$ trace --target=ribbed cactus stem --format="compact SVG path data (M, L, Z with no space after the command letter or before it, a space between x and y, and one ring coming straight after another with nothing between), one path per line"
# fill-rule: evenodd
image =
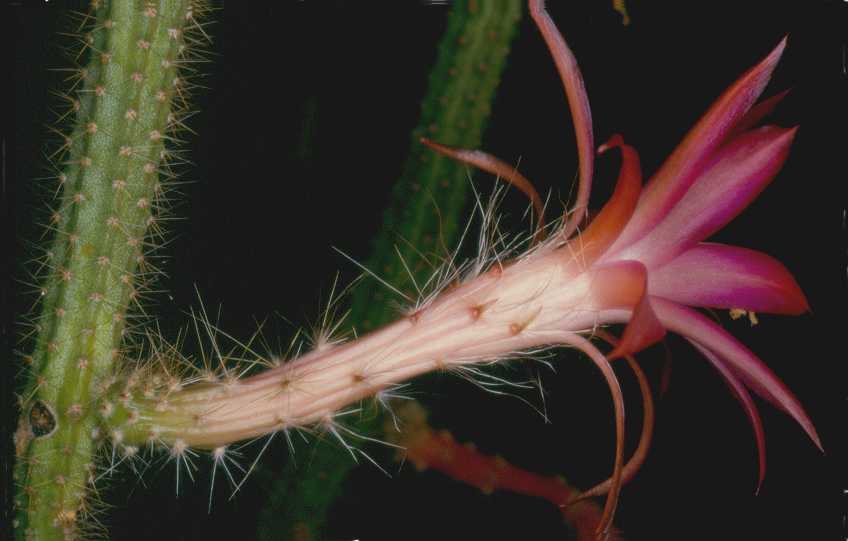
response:
M169 176L168 152L164 144L179 127L187 86L178 69L188 59L185 32L196 25L197 6L191 0L93 2L80 37L88 63L77 71L76 94L67 96L75 122L69 129L57 166L59 185L49 228L54 231L54 242L44 251L40 315L36 318L37 338L32 355L25 357L30 375L20 402L22 413L16 434L17 530L19 539L74 539L94 525L85 519L92 507L85 497L96 477L95 438L100 430L95 412L96 390L109 380L125 350L128 312L157 272L148 259L160 232L156 223L157 209L163 205L163 183Z

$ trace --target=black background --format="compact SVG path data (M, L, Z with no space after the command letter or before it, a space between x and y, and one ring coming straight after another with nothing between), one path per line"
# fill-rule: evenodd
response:
M607 1L549 2L552 15L573 48L583 70L593 111L597 142L618 131L640 151L646 173L653 171L715 96L789 32L790 43L766 94L794 88L775 118L779 124L802 126L782 174L746 212L716 236L718 240L765 251L787 264L808 296L814 313L796 318L764 316L756 328L737 320L726 326L764 359L798 396L819 430L827 454L823 457L790 418L761 402L768 452L768 473L761 493L755 497L756 453L747 418L715 372L679 339L669 340L674 360L671 388L661 402L653 449L644 470L624 491L615 523L632 539L840 539L844 513L845 288L844 223L846 168L845 6L840 2L627 2L634 23L625 28ZM349 281L357 270L331 249L334 245L360 261L366 258L393 180L398 176L448 7L426 2L306 1L300 2L224 2L211 27L213 62L202 68L208 91L198 94L187 156L197 165L187 168L174 224L157 311L166 332L186 323L185 311L198 305L197 290L208 307L222 306L220 327L244 339L267 317L266 335L275 350L301 325L313 321L337 271ZM442 376L415 386L435 411L432 423L530 470L563 476L586 488L609 473L613 446L609 392L590 363L573 353L556 358L557 374L543 371L550 425L519 401L484 394L471 385ZM564 539L568 534L552 506L509 494L486 496L435 474L401 470L379 449L374 456L395 475L391 480L369 465L356 470L331 515L331 539ZM11 42L4 72L16 92L4 100L3 197L6 279L3 283L4 389L10 403L14 322L27 305L18 282L39 196L30 179L40 176L51 90L61 84L46 68L61 65L55 33L73 2L26 2L9 5L4 19ZM483 147L509 162L521 161L522 172L556 199L565 199L576 168L573 132L558 79L539 35L525 15L493 112ZM107 522L115 538L202 539L251 538L267 482L261 475L247 481L232 501L219 482L212 514L207 514L209 463L202 459L198 480L174 497L174 466L152 467L143 481L114 479ZM599 160L592 204L599 206L608 195L616 173L614 159ZM655 347L639 356L657 386L663 351ZM286 459L285 446L277 440L263 460L272 474ZM638 432L638 391L626 382L627 399L634 404L628 428L632 440ZM504 209L516 217L526 202L511 194ZM15 420L5 415L3 433L11 433ZM478 175L484 193L490 180Z

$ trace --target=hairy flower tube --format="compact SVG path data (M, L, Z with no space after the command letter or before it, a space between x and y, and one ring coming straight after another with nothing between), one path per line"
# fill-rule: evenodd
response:
M743 309L754 312L801 314L809 308L803 294L786 267L767 255L743 248L702 242L742 211L779 172L798 128L755 127L778 103L783 94L755 105L784 49L785 40L732 85L715 102L643 188L638 153L616 135L597 150L602 153L616 148L622 155L621 171L612 198L585 228L584 223L592 178L595 149L588 99L575 58L539 0L529 0L530 11L552 55L564 85L576 131L580 170L576 203L552 233L515 258L485 252L455 283L419 303L408 315L387 326L350 342L328 344L259 374L243 378L235 371L189 380L141 373L169 363L154 363L110 382L99 409L113 443L133 450L142 445L165 445L177 456L189 448L214 449L217 454L231 443L275 432L317 426L329 431L346 430L337 420L349 405L369 396L388 397L396 385L425 372L503 360L550 346L572 346L584 352L600 369L611 390L615 408L617 444L612 479L584 495L609 494L598 534L603 537L608 531L622 481L634 472L623 456L624 408L622 393L609 361L643 350L671 331L685 337L713 364L741 402L753 426L760 455L760 481L765 471L764 435L750 390L792 416L820 448L821 444L812 423L793 394L755 354L695 308ZM529 195L537 208L541 203L530 182L502 161L479 151L454 149L425 140L435 150L499 175ZM614 349L606 356L589 341L598 329L609 324L627 324Z

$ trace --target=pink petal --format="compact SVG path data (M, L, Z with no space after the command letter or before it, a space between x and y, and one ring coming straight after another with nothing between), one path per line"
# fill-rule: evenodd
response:
M592 269L592 297L599 309L604 310L619 308L627 308L633 311L621 339L608 357L613 359L636 352L647 347L660 340L665 334L665 329L657 318L651 306L651 300L647 293L647 269L638 261L623 261Z
M685 305L726 309L739 308L749 311L797 315L809 310L807 300L794 278L779 261L763 253L744 248L712 243L701 243L690 249L668 263L649 273L649 291L651 295L666 298Z
M648 268L654 268L668 261L723 227L753 201L778 172L786 159L797 128L789 129L768 126L747 133L731 141L715 155L715 161L696 181L659 224L633 244L615 255L615 259L637 259L645 263Z
M759 466L758 479L756 494L760 490L765 476L766 468L766 453L764 432L762 422L756 406L746 388L721 359L712 352L695 341L689 340L692 345L717 369L726 382L731 391L742 406L751 423L757 445Z
M787 89L758 103L751 108L738 123L725 139L730 140L751 129L762 121L766 117L771 114L774 110L790 92L792 89Z
M579 182L576 202L563 229L563 236L569 237L586 215L593 173L594 157L594 146L591 111L583 79L576 60L569 47L544 8L545 0L529 0L530 13L547 45L564 86L574 126L579 156Z
M798 422L819 449L822 449L820 440L812 423L798 400L780 379L753 353L718 325L703 315L693 310L668 300L653 298L652 303L657 317L667 329L698 343L726 361L730 370L754 392L791 416Z
M622 161L619 174L614 193L576 242L580 244L580 257L586 266L590 265L603 254L616 239L628 222L634 210L640 193L642 177L639 156L633 147L624 143L623 138L619 135L614 135L610 140L599 148L599 153L603 153L612 148L619 147L622 153Z
M631 244L662 219L683 195L692 183L702 174L714 151L718 149L755 102L766 86L775 67L781 56L786 44L786 37L762 61L747 72L725 91L690 131L681 143L664 163L644 190L633 218L612 249L616 250Z

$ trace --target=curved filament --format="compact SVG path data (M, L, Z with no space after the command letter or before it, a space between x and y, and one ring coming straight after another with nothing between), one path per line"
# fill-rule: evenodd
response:
M632 355L625 355L624 357L637 378L643 400L643 413L642 430L637 448L632 456L622 469L621 484L625 484L632 480L645 462L649 451L652 438L655 419L655 411L653 399L647 377ZM609 493L614 479L610 478L581 493L569 501L569 505L588 498L600 496ZM618 340L611 334L599 328L594 333L615 348Z
M607 358L590 342L581 336L571 333L565 333L561 343L578 348L588 356L602 372L609 386L613 400L615 412L616 446L614 467L608 491L608 496L596 534L601 539L606 539L609 533L620 493L622 483L624 456L624 408L623 395L617 378Z

